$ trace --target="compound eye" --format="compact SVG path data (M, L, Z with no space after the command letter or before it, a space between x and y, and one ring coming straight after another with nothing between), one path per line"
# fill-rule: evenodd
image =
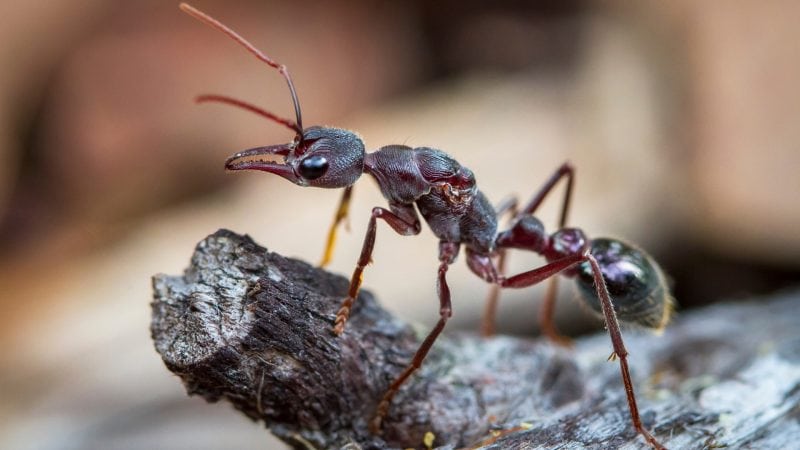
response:
M319 155L309 156L301 161L299 168L300 175L307 180L314 180L324 175L328 168L329 164L326 158Z

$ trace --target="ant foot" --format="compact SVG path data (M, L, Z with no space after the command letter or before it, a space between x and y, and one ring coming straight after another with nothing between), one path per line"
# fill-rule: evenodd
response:
M566 336L560 334L554 330L544 330L544 335L552 342L557 345L567 348L573 348L574 346L573 340Z
M389 400L383 399L379 404L374 418L370 421L369 428L372 433L376 435L381 435L382 431L383 418L387 415L390 404Z
M376 416L370 421L369 425L369 429L372 434L377 435L381 435L382 433L382 424L383 420L381 416Z
M480 328L480 335L485 338L492 337L496 333L495 325L493 320L487 320L485 317L482 321Z
M649 445L656 450L667 450L667 448L658 442L647 430L642 427L638 428L639 433L643 436Z
M338 337L343 333L345 325L349 317L351 308L353 303L353 297L347 297L344 301L336 316L335 323L333 331Z

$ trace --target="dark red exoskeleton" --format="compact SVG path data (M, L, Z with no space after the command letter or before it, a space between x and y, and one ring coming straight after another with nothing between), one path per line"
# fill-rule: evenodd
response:
M543 305L540 320L545 334L555 341L565 341L555 330L552 317L556 288L554 274L575 279L583 299L604 318L613 346L612 358L618 359L634 428L655 448L664 448L642 425L637 407L618 319L657 329L663 328L670 318L672 302L662 271L653 259L635 246L613 239L589 239L581 229L566 227L575 169L569 164L563 164L521 209L514 199L495 209L478 188L473 172L442 151L432 148L388 145L368 154L361 138L352 131L329 127L303 127L299 103L293 83L286 67L274 61L225 25L188 5L180 4L183 11L228 35L259 59L280 72L289 86L296 115L295 121L282 118L251 104L225 96L207 95L197 97L199 102L221 102L244 108L290 128L296 133L292 142L242 151L228 158L224 166L229 170L258 170L278 175L298 185L325 188L345 188L329 233L322 266L330 260L338 224L346 217L353 185L363 173L373 176L388 204L388 208L377 206L372 209L361 253L352 276L347 296L336 316L332 329L337 335L342 333L361 285L364 268L370 261L375 241L378 220L383 220L397 233L408 236L421 233L421 215L440 241L437 289L440 306L440 319L421 345L405 370L396 378L380 401L371 428L378 433L399 388L421 364L451 315L451 300L445 274L464 245L469 270L493 286L483 323L484 335L492 332L499 288L524 288L548 279L552 280ZM562 178L567 181L558 230L549 235L533 213ZM503 274L505 251L512 248L531 251L543 256L547 262L541 267L512 276ZM509 228L498 233L498 216L510 214ZM273 162L276 157L284 162Z

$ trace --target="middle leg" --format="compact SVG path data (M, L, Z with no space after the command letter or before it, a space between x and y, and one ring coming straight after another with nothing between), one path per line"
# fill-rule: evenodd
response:
M435 341L441 333L452 314L450 292L445 275L450 265L454 262L459 250L459 244L450 242L440 242L439 251L439 258L440 262L437 281L437 291L440 303L440 319L422 343L413 357L411 362L389 387L378 405L376 415L370 423L370 428L373 433L379 434L383 420L388 413L391 401L402 385L421 365Z

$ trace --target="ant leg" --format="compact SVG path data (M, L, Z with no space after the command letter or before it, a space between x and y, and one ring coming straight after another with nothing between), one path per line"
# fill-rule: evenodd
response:
M333 332L337 335L341 335L353 304L358 294L363 278L363 271L366 265L371 262L371 257L374 246L378 218L383 219L399 234L406 236L419 234L421 227L419 219L413 205L390 204L390 210L380 207L373 208L359 259L351 279L348 295L337 313Z
M335 215L333 222L330 227L328 232L326 244L322 259L318 266L324 268L329 263L332 257L336 241L336 234L337 228L341 221L346 219L348 215L349 206L352 190L352 185L345 188ZM346 227L349 231L349 227L346 223Z
M560 334L556 328L554 323L555 301L557 297L558 287L558 277L553 277L548 283L547 289L539 314L539 323L541 331L547 338L556 343L563 346L568 347L572 346L572 342L570 338Z
M632 422L637 432L641 434L651 446L658 450L666 450L642 425L636 401L627 361L628 353L624 345L619 325L609 292L598 263L594 256L588 253L567 256L539 268L516 275L510 278L499 280L502 287L522 288L533 285L579 263L589 262L591 266L596 292L599 299L606 326L612 342L613 352L610 359L618 358L623 382Z
M452 313L450 293L445 276L450 264L454 262L459 250L459 243L443 242L439 246L439 255L440 265L438 270L437 291L440 303L440 319L417 350L411 362L389 387L378 405L375 417L370 423L370 428L373 433L379 434L383 420L388 413L391 401L402 385L421 365L435 341L444 328Z
M481 323L481 335L485 337L491 336L495 334L496 312L499 299L500 288L497 284L492 284L486 301ZM513 217L517 216L518 212L518 199L515 197L510 197L500 204L496 209L496 214L498 218L508 212ZM505 272L505 258L506 254L504 249L498 250L497 271L500 276L503 276Z
M574 175L575 169L569 162L564 162L539 190L524 208L520 212L519 216L532 214L536 211L543 201L545 197L549 194L561 178L567 177L567 184L559 221L559 227L563 228L566 224L572 193Z
M628 352L625 348L618 322L607 286L598 263L593 255L588 254L584 257L591 265L596 292L599 298L604 319L612 342L613 352L610 359L618 358L622 377L632 421L635 428L653 448L660 450L666 449L643 427L639 414L627 361Z
M568 255L538 268L507 278L499 278L498 283L501 287L514 288L520 288L529 287L553 276L582 262L586 261L586 257L582 254Z
M497 216L499 217L507 213L511 213L512 217L516 216L518 213L518 199L515 195L507 198L497 206L495 211Z
M532 214L541 204L544 199L551 191L561 178L567 177L566 187L559 222L559 228L563 228L566 224L572 193L574 175L575 169L569 162L562 164L533 198L529 202L520 214ZM557 297L558 287L558 279L554 278L549 283L539 314L539 322L540 328L543 334L553 341L563 345L570 345L570 340L566 337L558 333L554 322L555 302Z
M496 284L492 284L485 304L485 307L481 322L480 332L483 337L489 337L495 334L496 315L497 305L499 301L500 290L500 286ZM496 265L498 274L504 277L506 265L505 261L506 251L501 249L498 253L498 257Z

